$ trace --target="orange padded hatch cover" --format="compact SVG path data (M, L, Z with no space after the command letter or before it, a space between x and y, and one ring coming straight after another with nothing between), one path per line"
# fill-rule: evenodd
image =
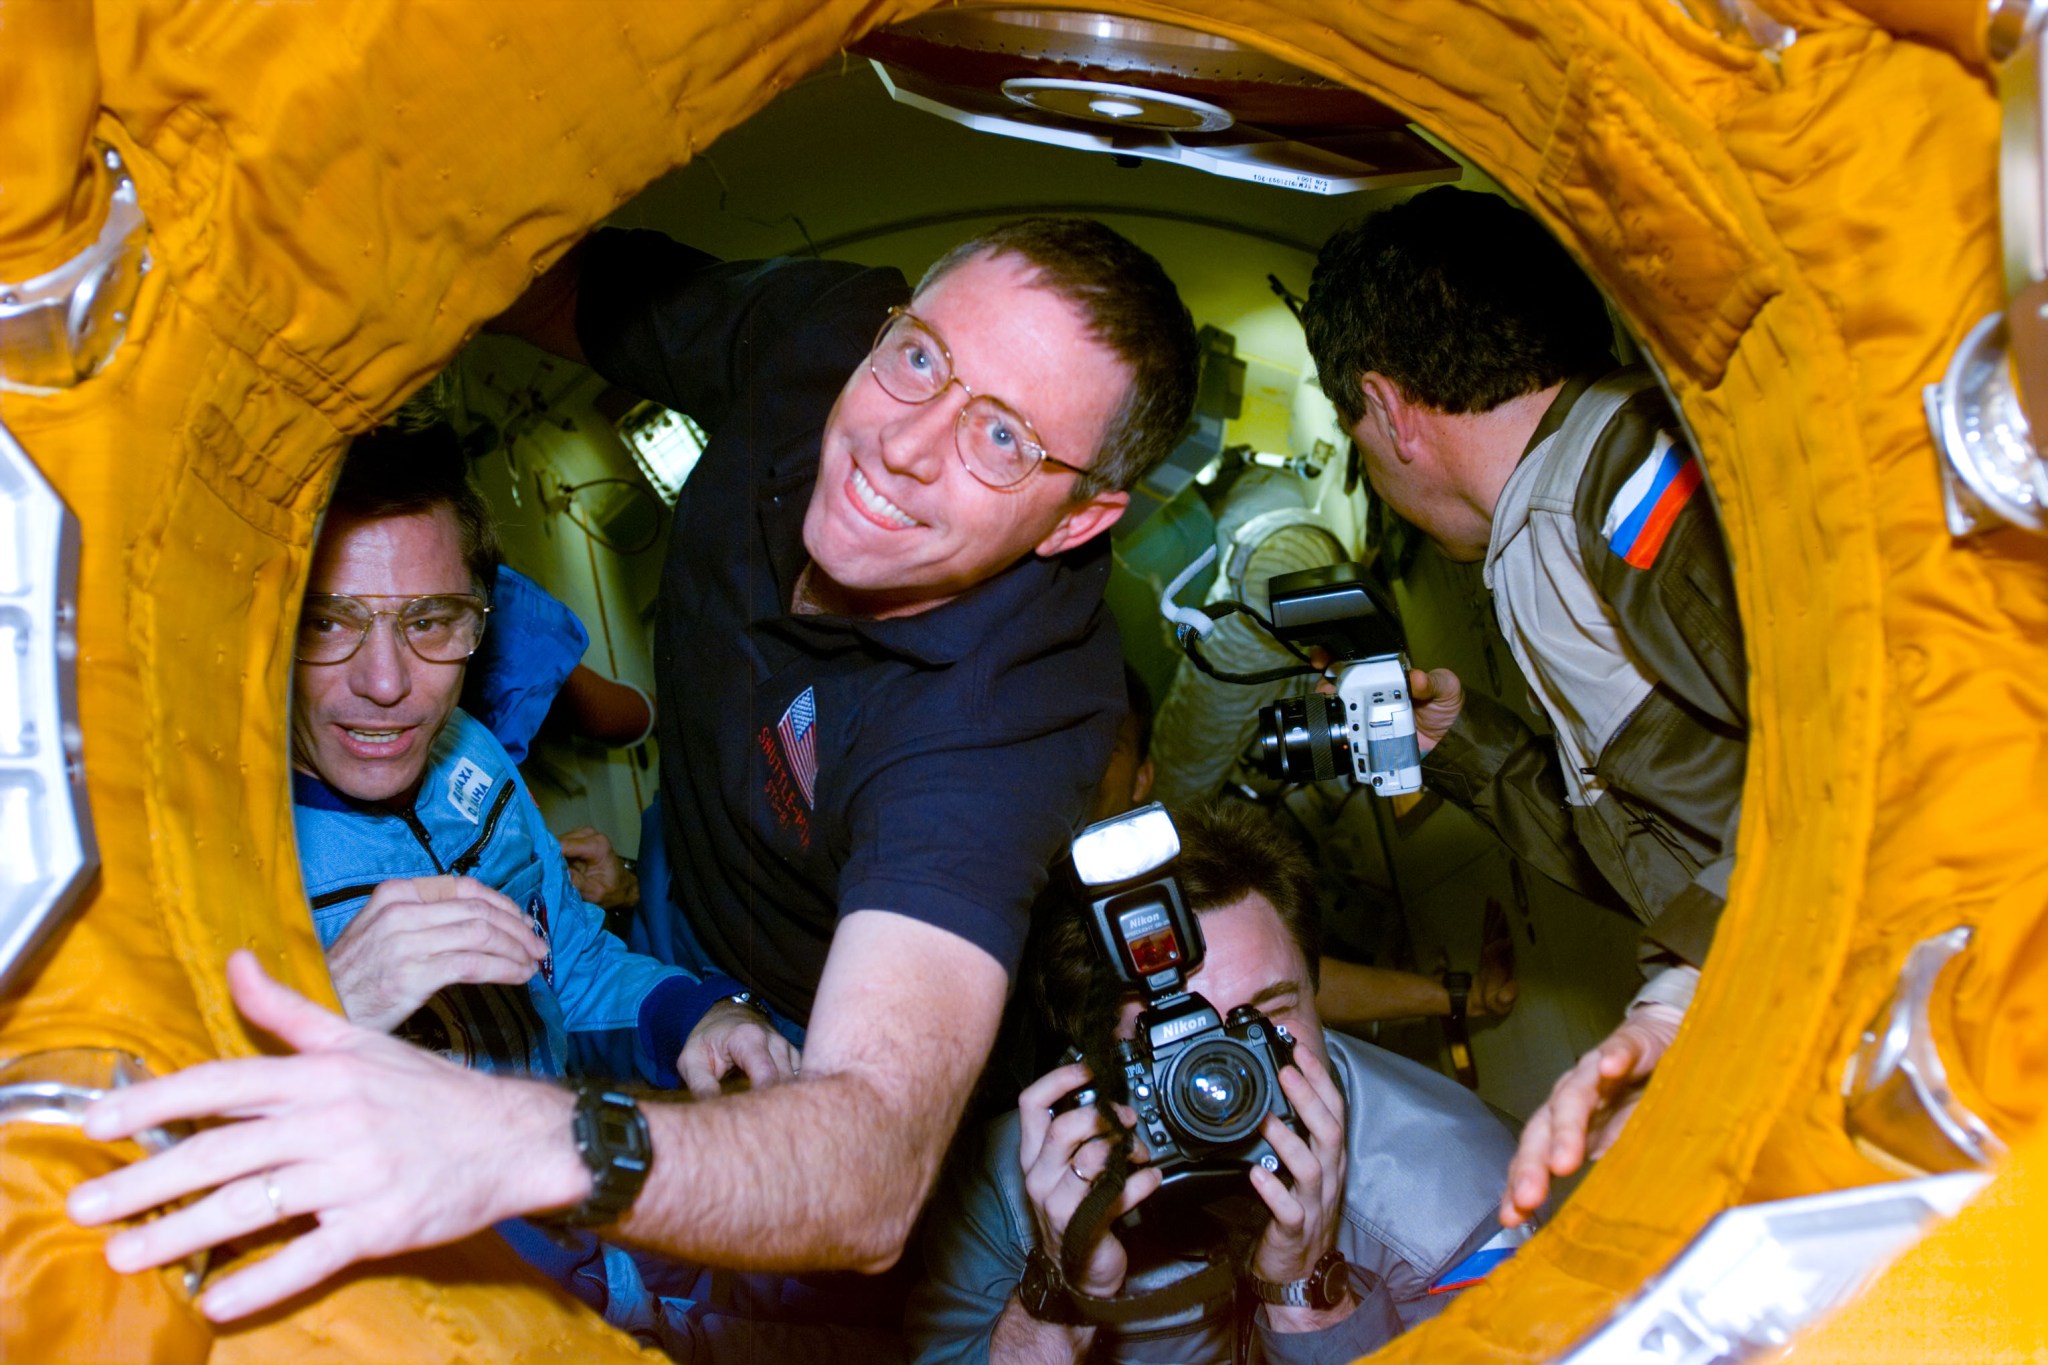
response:
M2012 1359L2048 1350L2048 1239L2047 1156L2025 1143L2043 1095L2039 999L2048 961L2048 542L2002 532L1959 544L1946 535L1921 397L1969 326L2001 305L1996 210L1997 109L1970 4L1764 0L1802 32L1778 59L1715 36L1672 0L1194 0L1114 9L1209 28L1356 87L1412 117L1481 165L1550 225L1611 293L1683 402L1724 512L1752 651L1754 741L1733 897L1692 1018L1629 1133L1552 1226L1500 1274L1382 1355L1390 1361L1540 1361L1581 1337L1726 1204L1884 1178L1842 1135L1841 1066L1914 942L1962 922L1981 931L1935 1003L1958 1087L2019 1153L1989 1195L1808 1346L1813 1358ZM327 992L291 849L285 742L288 630L335 457L595 221L867 29L928 8L912 0L751 0L748 4L350 0L314 5L0 0L0 278L22 279L67 258L96 228L79 169L93 135L122 152L153 227L155 260L123 349L107 372L58 396L0 395L3 420L83 520L81 710L104 870L70 931L0 1009L0 1055L79 1045L123 1047L162 1070L251 1049L224 992L223 959L245 944L301 990ZM68 1186L124 1156L55 1129L0 1133L0 1356L10 1359L626 1359L636 1348L528 1274L489 1238L365 1269L295 1308L216 1335L159 1275L122 1282L60 1210Z

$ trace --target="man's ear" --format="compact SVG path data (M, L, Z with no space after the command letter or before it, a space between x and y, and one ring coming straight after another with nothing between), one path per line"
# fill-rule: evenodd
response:
M1072 506L1052 530L1035 548L1035 553L1042 557L1049 557L1080 546L1112 527L1122 515L1130 500L1128 492L1120 490L1109 490L1094 494L1085 501Z
M1405 395L1394 381L1378 371L1367 371L1361 375L1360 386L1366 407L1365 421L1382 423L1388 437L1387 445L1402 463L1412 462L1415 457L1414 440L1416 433L1416 404Z
M1156 774L1153 762L1148 756L1138 766L1134 773L1130 797L1132 808L1145 804L1150 797L1154 786Z

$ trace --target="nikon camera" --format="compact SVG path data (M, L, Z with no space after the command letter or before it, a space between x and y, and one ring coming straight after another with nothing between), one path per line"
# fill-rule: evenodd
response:
M1313 692L1262 707L1258 717L1256 766L1270 777L1284 781L1326 781L1347 775L1385 797L1421 791L1422 777L1402 631L1393 608L1353 563L1326 566L1271 578L1268 587L1274 636L1302 650L1318 646L1337 661L1331 670L1336 683L1336 696Z
M1188 910L1172 866L1181 846L1166 808L1156 802L1082 830L1072 843L1073 874L1087 908L1091 938L1120 981L1146 998L1134 1037L1117 1044L1117 1074L1110 1079L1112 1095L1138 1114L1137 1134L1169 1186L1193 1177L1229 1176L1255 1163L1285 1177L1280 1162L1258 1130L1269 1112L1307 1136L1279 1084L1279 1071L1292 1060L1293 1039L1254 1007L1241 1006L1223 1018L1203 997L1186 989L1187 978L1202 962L1206 946L1195 916ZM1059 1111L1096 1103L1092 1084L1072 1093L1054 1107Z

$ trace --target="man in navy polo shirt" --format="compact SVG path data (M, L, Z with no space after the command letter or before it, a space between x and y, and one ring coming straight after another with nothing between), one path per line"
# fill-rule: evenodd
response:
M612 1219L620 1235L694 1262L769 1270L889 1267L899 1256L993 1038L1032 902L1106 765L1123 702L1118 642L1101 597L1109 566L1105 540L1131 485L1178 440L1192 402L1196 347L1188 314L1157 262L1098 223L1031 219L986 233L939 261L912 296L897 273L820 260L725 264L651 234L600 234L543 280L503 325L696 417L711 438L677 508L657 643L666 891L678 960L693 956L746 984L806 1034L797 1083L691 1106L579 1097L524 1081L427 1072L269 982L251 960L231 961L230 980L251 1020L383 1091L375 1146L402 1179L374 1186L279 1140L265 1169L209 1168L224 1217L147 1224L112 1239L116 1264L141 1265L196 1239L236 1235L272 1207L324 1215L317 1246L212 1286L202 1307L218 1319L250 1313L360 1257L440 1241L512 1214L555 1208ZM264 1127L355 1103L313 1071L275 1062L260 1077L233 1063L123 1092L92 1129L112 1133L140 1114L241 1104ZM73 1212L96 1223L167 1196L146 1162L82 1188Z

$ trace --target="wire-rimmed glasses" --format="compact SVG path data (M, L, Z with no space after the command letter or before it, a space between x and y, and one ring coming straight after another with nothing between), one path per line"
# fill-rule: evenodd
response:
M1085 477L1090 471L1049 455L1031 423L998 398L977 393L954 373L951 353L937 333L905 307L891 308L889 317L877 335L869 360L870 370L885 393L902 403L923 404L934 400L956 382L970 398L957 418L954 431L956 453L964 468L979 481L997 490L1014 487L1044 464Z
M334 594L309 594L303 602L295 649L296 661L313 664L337 664L354 657L379 617L392 617L397 635L420 660L435 663L459 663L468 659L480 644L489 608L474 594L434 594L403 599L377 594L366 598ZM396 610L378 610L369 605L376 600L403 601Z

